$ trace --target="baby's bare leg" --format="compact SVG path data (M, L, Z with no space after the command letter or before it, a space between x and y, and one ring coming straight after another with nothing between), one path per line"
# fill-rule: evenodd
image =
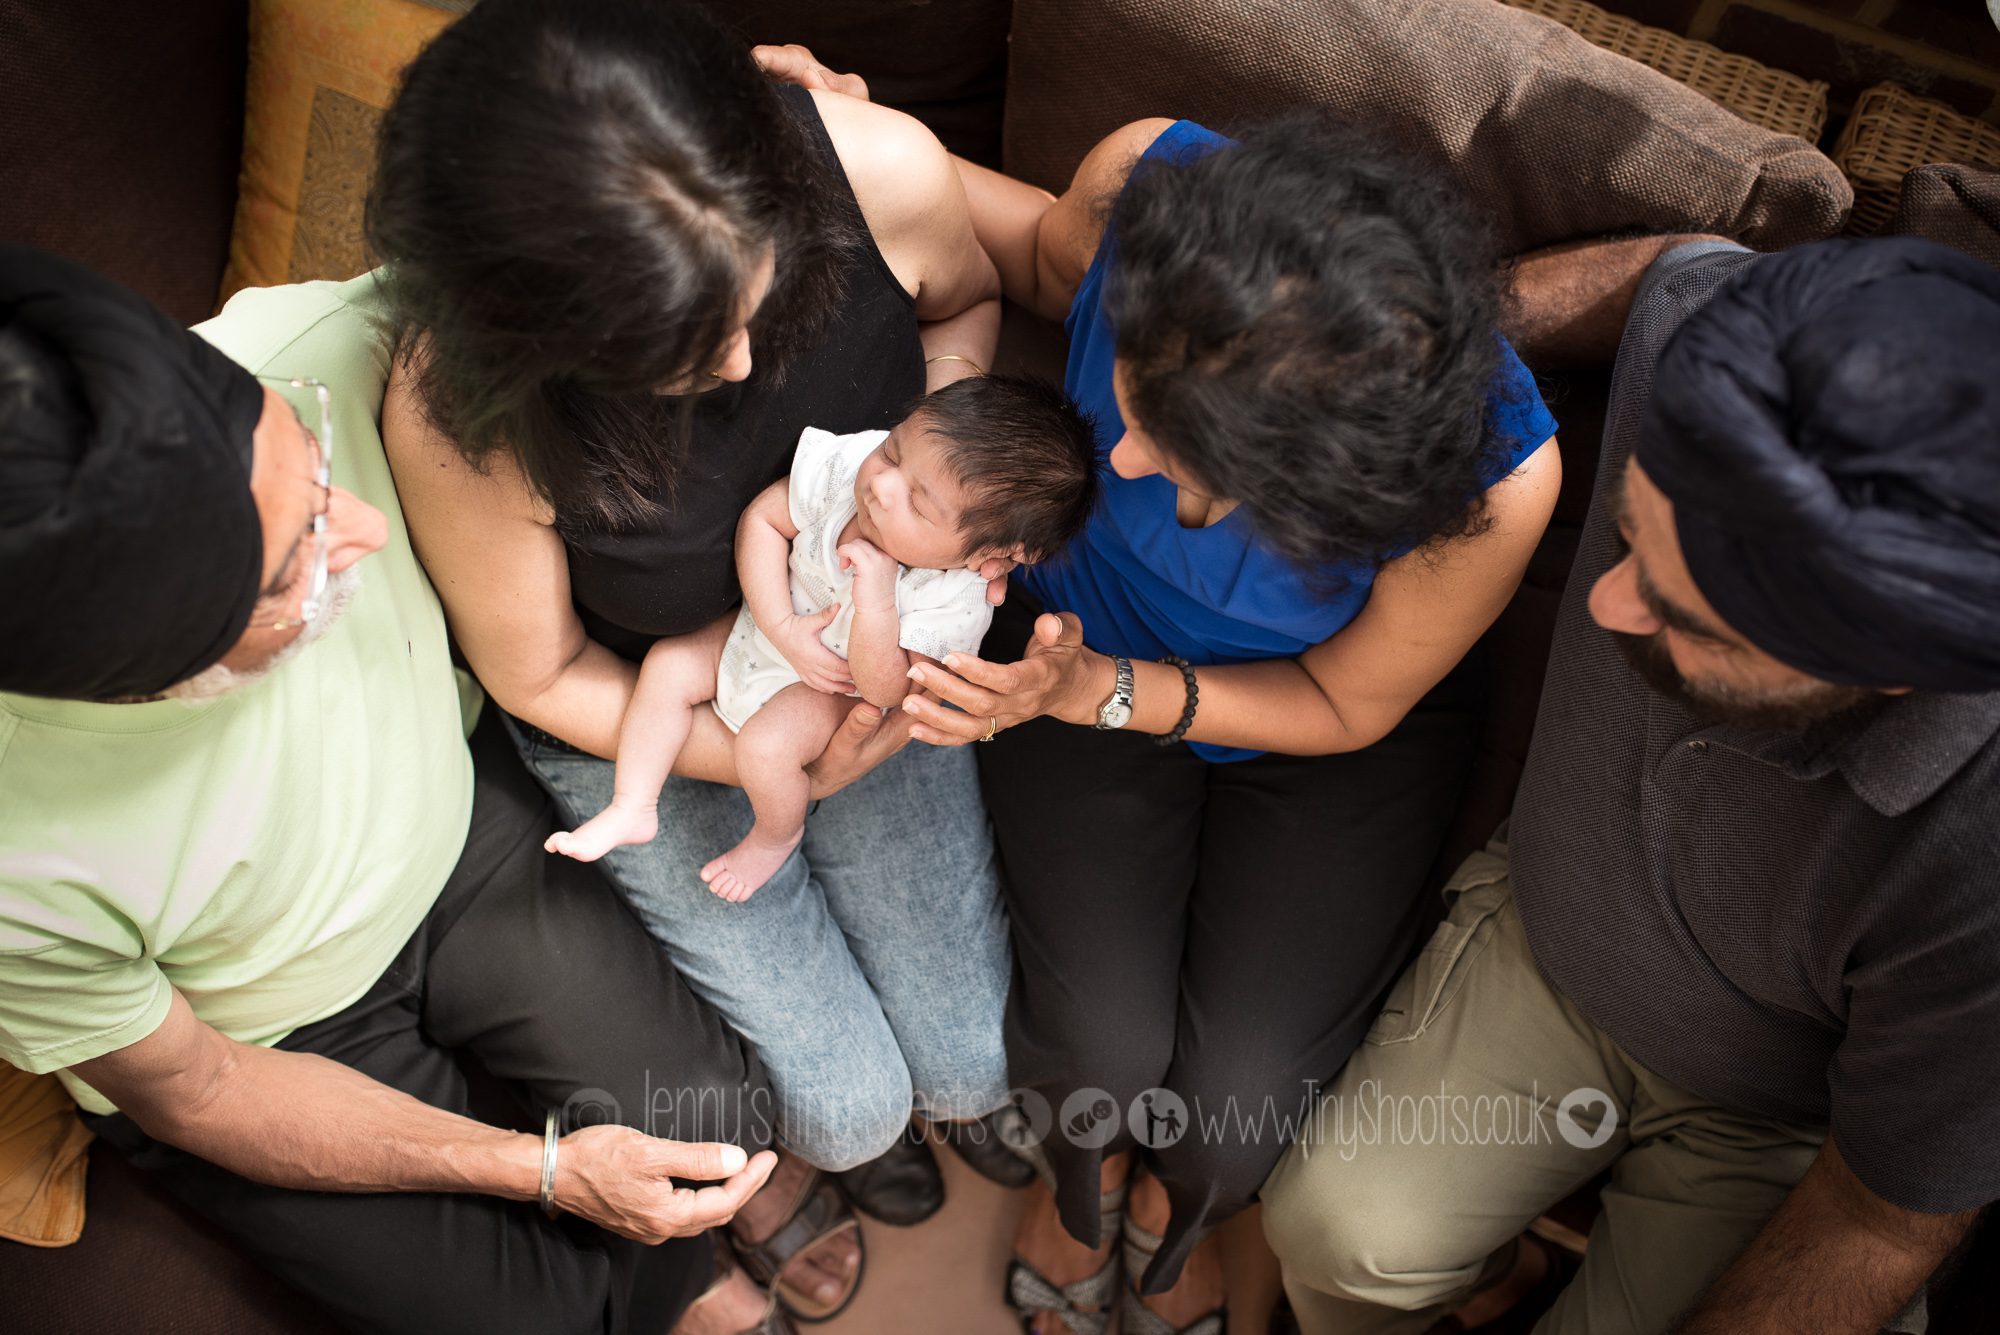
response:
M545 850L588 862L596 860L616 846L648 843L657 834L659 793L691 730L694 709L714 698L720 657L732 618L725 618L691 635L663 638L654 644L643 661L636 686L621 723L612 804L573 832L557 832L545 840Z
M752 829L738 845L705 865L699 875L715 894L734 903L744 901L782 866L802 837L810 785L804 766L819 755L856 702L850 698L821 693L799 683L784 688L746 721L736 738L735 755L739 777L756 815Z

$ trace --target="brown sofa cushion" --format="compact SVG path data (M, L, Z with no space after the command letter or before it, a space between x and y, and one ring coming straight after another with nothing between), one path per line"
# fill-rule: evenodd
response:
M956 154L997 168L1000 161L1000 120L1006 76L1010 0L760 0L701 0L704 5L753 43L807 45L828 68L859 73L870 82L871 99L917 116Z
M1335 106L1411 149L1449 160L1493 219L1508 251L1630 228L1720 231L1766 250L1820 238L1837 231L1853 196L1836 167L1809 144L1753 126L1663 75L1599 48L1550 20L1485 0L1090 0L1017 0L1007 102L1005 161L1009 172L1050 189L1062 189L1083 154L1111 128L1146 116L1182 116L1221 127L1308 103Z
M2000 172L1957 164L1936 164L1916 168L1903 178L1898 213L1887 229L1890 234L1919 236L1954 247L2000 267Z

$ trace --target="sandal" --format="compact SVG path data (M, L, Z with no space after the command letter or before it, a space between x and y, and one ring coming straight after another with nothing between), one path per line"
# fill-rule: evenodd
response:
M1136 1285L1137 1278L1145 1273L1162 1244L1162 1237L1140 1227L1128 1214L1123 1225L1123 1250L1126 1269L1134 1281L1122 1287L1119 1306L1121 1335L1224 1335L1227 1323L1227 1307L1221 1307L1199 1318L1186 1327L1176 1328L1142 1303Z
M742 1270L734 1254L731 1244L722 1236L723 1229L711 1229L710 1233L714 1255L713 1277L709 1286L689 1304L680 1319L683 1323L694 1309L718 1294L735 1274ZM767 1292L765 1311L757 1323L738 1331L734 1335L797 1335L794 1326L779 1309L775 1295Z
M1110 1322L1119 1279L1120 1248L1114 1246L1100 1270L1068 1285L1057 1286L1018 1256L1009 1261L1005 1301L1019 1314L1023 1332L1033 1332L1036 1319L1044 1314L1057 1316L1073 1335L1104 1335ZM1108 1236L1117 1228L1124 1211L1129 1183L1100 1193L1100 1236Z
M1016 1105L1009 1104L996 1111L970 1122L950 1121L932 1124L965 1163L984 1178L1008 1189L1024 1187L1036 1179L1036 1165L1018 1146L1025 1146L1032 1130Z
M829 1321L846 1309L858 1291L867 1262L858 1220L831 1179L814 1167L802 1180L795 1205L787 1221L763 1241L751 1243L732 1230L729 1239L747 1274L770 1291L777 1304L796 1322L810 1324ZM846 1231L853 1231L860 1256L848 1290L831 1306L822 1305L791 1288L782 1277L789 1264L826 1240Z
M854 1168L829 1175L850 1203L872 1218L899 1227L912 1227L933 1217L945 1204L945 1190L941 1170L927 1139L906 1130L883 1154Z

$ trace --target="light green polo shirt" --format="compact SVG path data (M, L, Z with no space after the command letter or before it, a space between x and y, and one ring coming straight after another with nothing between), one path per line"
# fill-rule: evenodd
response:
M473 774L465 739L478 708L477 688L450 664L442 610L411 550L378 431L389 353L371 318L378 312L371 276L343 284L318 283L243 292L198 332L254 373L326 381L334 410L333 480L388 516L388 545L359 564L361 587L339 624L264 680L210 703L91 704L0 694L0 1058L31 1072L57 1071L140 1041L162 1023L175 987L204 1021L246 1043L269 1044L356 1001L381 975L430 908L458 858L469 823ZM63 1078L84 1108L111 1111L97 1093L64 1071ZM280 386L314 430L319 412L312 395Z

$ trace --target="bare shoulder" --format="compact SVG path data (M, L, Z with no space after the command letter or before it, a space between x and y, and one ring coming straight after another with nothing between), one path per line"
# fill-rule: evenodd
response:
M963 192L947 151L933 133L917 119L901 111L816 89L811 93L870 232L885 249L903 236L927 226L942 207L964 212Z
M513 461L503 456L493 456L475 465L433 421L425 409L416 385L416 371L409 358L394 357L382 410L382 439L403 507L415 528L432 513L443 509L455 515L473 511L487 518L519 519L546 525L553 523L553 514L544 500L537 496Z
M1167 118L1151 118L1129 123L1108 134L1085 155L1073 175L1069 187L1043 217L1038 232L1039 259L1043 278L1054 292L1073 296L1099 246L1107 212L1105 205L1120 192L1138 160L1175 121Z
M1137 162L1161 135L1177 122L1173 119L1156 117L1133 121L1113 131L1098 142L1083 158L1073 176L1069 193L1093 197L1109 196L1121 189Z

